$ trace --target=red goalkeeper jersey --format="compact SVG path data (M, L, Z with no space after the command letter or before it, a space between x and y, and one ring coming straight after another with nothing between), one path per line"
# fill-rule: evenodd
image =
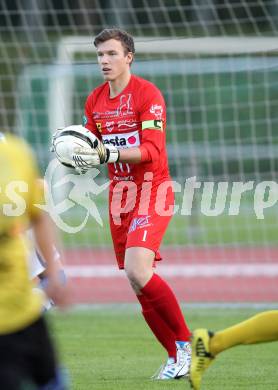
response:
M85 113L83 125L100 138L105 145L113 145L120 149L124 148L139 147L142 155L142 162L138 164L122 163L121 162L108 164L109 177L112 181L112 186L121 181L133 181L140 187L144 180L144 176L146 172L152 173L154 187L164 181L169 179L169 174L166 147L166 138L165 134L166 126L166 109L164 100L162 95L158 88L152 83L137 76L131 75L130 81L124 90L120 94L113 98L109 98L109 83L105 82L94 90L88 97L85 106Z

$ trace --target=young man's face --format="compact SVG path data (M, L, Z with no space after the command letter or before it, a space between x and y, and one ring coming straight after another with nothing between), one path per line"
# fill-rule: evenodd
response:
M115 39L111 39L97 45L98 62L100 66L104 79L108 81L112 81L116 79L127 72L129 72L130 66L132 59L132 53L125 54L125 51L121 42Z

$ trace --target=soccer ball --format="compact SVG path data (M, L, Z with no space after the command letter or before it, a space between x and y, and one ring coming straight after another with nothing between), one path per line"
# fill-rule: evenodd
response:
M57 158L64 166L71 167L75 167L72 157L78 148L88 149L90 148L94 149L98 146L99 142L98 138L92 133L81 125L72 125L56 131L52 138L52 146L51 150L55 153Z

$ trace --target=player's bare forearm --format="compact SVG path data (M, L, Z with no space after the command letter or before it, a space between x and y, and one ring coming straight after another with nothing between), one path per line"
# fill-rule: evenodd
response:
M119 162L135 164L140 163L141 161L142 156L141 155L141 150L137 147L131 147L133 148L125 149L121 149L120 152Z
M49 298L53 300L57 306L62 308L67 306L69 302L69 294L67 286L60 280L58 271L59 269L55 260L55 256L54 252L53 247L57 245L56 239L56 235L54 232L54 227L52 222L50 218L46 213L42 212L33 222L33 228L35 240L40 252L46 261L46 275L48 278L48 284L45 291Z
M52 276L56 274L57 269L57 265L55 261L55 257L53 249L53 246L57 246L56 236L54 232L54 227L52 222L48 215L44 211L38 215L36 219L33 220L33 227L34 235L37 247L38 247L39 251L45 260L47 264L46 265L46 270L47 276Z

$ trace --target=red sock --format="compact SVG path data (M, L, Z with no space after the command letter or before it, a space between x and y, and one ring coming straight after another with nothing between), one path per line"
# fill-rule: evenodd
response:
M136 295L142 307L142 313L148 325L158 340L167 351L170 358L171 357L176 358L176 354L175 335L169 327L163 320L160 316L153 308L147 299L144 295Z
M180 341L190 341L190 332L186 324L182 313L179 305L175 296L173 292L166 282L155 273L145 286L141 289L141 293L147 298L152 307L159 315L164 321L172 331L175 335L175 340Z

